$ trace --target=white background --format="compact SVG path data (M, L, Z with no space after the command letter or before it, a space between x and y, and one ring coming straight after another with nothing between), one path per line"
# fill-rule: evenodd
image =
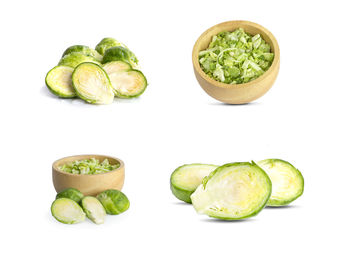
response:
M3 260L343 260L348 259L349 236L341 237L349 233L349 146L349 73L349 18L347 1L203 1L10 1L2 2L0 8L1 40L1 194L1 256ZM239 222L222 222L198 215L191 206L180 202L170 193L169 176L178 165L196 162L220 164L237 161L259 160L273 157L288 160L302 171L305 179L305 194L287 208L264 209L258 216ZM248 20L259 23L270 30L278 40L281 51L281 66L279 75L272 89L263 97L248 105L232 106L221 104L205 94L197 83L192 70L191 54L194 43L201 33L211 26L220 22L237 19ZM112 105L102 106L89 105L77 100L62 100L51 95L44 86L45 74L56 64L66 47L76 44L95 45L106 36L114 37L128 45L137 54L149 83L148 90L137 100L116 100ZM126 182L123 190L131 201L130 210L119 216L108 216L104 225L96 225L89 221L74 225L65 225L56 221L50 214L50 206L56 195L51 180L51 165L53 161L64 156L88 153L112 155L124 159L126 166Z

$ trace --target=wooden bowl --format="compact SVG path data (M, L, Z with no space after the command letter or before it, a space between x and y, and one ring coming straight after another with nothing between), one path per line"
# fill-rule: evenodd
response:
M114 189L121 190L123 186L124 182L125 174L125 169L123 161L117 158L112 157L108 156L98 155L79 155L75 156L71 156L60 159L54 162L52 166L52 173L53 183L56 191L59 192L67 188L75 188L79 190L86 196L94 196L108 189ZM91 158L95 158L101 161L108 159L111 164L115 164L120 163L119 168L105 173L90 175L84 175L67 173L60 170L59 167L67 163L70 163L77 160L89 159Z
M205 31L197 40L193 48L192 59L195 75L200 85L207 94L216 99L222 102L232 104L241 104L248 103L264 95L272 86L278 74L280 62L280 53L278 44L274 36L265 28L258 24L247 21L229 21L227 22L221 23L214 26ZM273 62L270 68L261 76L251 82L239 84L228 84L217 81L211 78L201 69L198 58L199 52L208 48L213 36L226 30L231 32L239 28L243 28L248 33L252 35L259 34L271 47L271 51L275 54Z

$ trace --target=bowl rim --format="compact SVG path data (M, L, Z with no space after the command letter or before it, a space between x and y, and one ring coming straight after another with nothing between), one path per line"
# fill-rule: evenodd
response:
M217 87L228 89L237 88L245 88L258 83L265 80L274 70L278 69L279 65L280 57L280 51L278 43L276 39L272 33L267 29L259 24L245 20L229 20L231 21L226 21L212 26L203 32L196 41L193 48L192 53L192 62L195 70L204 80ZM267 71L257 78L251 81L246 83L236 84L232 84L224 83L217 81L210 77L204 72L200 66L198 57L199 55L198 45L206 35L212 31L217 27L224 25L231 24L238 24L234 29L238 29L240 24L246 24L250 26L254 27L264 32L268 37L271 41L274 49L274 58L273 62Z
M68 156L55 160L52 164L52 169L61 174L77 177L92 177L104 175L107 175L120 170L123 169L124 169L124 163L121 159L114 157L105 155L97 154L80 154L78 155L74 155ZM104 157L108 159L112 159L118 161L120 164L120 166L114 170L102 173L87 175L76 174L65 172L59 169L58 167L60 162L74 157L81 157L92 158L97 156L100 157Z

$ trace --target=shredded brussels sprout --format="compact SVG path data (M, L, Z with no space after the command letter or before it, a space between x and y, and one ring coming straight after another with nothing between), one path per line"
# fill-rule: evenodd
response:
M90 159L81 160L79 161L75 161L71 163L65 164L62 166L60 166L60 169L65 172L75 174L88 174L86 175L98 174L108 172L118 168L120 165L119 163L114 165L110 164L107 158L100 163L98 159L92 158Z
M207 75L216 80L224 83L235 84L245 83L254 80L263 74L271 65L275 55L271 52L269 44L265 42L259 34L252 36L247 34L241 27L233 32L222 32L212 38L212 40L207 49L199 52L199 62L202 69Z

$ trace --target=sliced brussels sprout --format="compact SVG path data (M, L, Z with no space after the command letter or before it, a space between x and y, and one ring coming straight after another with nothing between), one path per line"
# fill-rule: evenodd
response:
M113 102L114 96L113 90L108 76L106 72L98 65L94 63L87 62L81 64L76 67L72 75L72 80L73 86L78 96L82 99L89 103L96 104L109 104Z
M120 98L132 98L140 96L145 90L147 86L147 82L146 78L141 71L135 70L131 70L127 71L117 72L109 74L109 76L115 95Z
M87 46L83 45L73 45L65 50L62 56L63 57L71 53L76 52L81 53L87 56L90 56L94 58L98 61L101 62L103 57L102 55L97 52L97 51Z
M74 69L70 67L66 66L56 66L48 72L45 79L46 85L48 88L53 94L62 98L71 98L76 96L76 94L72 85L72 74Z
M104 223L104 219L106 215L106 212L103 206L100 201L96 198L91 196L87 196L82 199L81 204L85 213L90 220L97 224L101 224Z
M95 48L95 49L99 54L104 55L106 50L110 48L118 46L122 46L126 48L126 46L122 43L113 38L103 38L97 45Z
M51 208L51 212L55 219L62 223L69 224L73 224L81 222L85 220L85 216L86 216L83 210L79 205L78 203L73 200L66 198L60 198L55 200L52 204Z
M265 206L271 194L271 182L267 174L258 166L253 162L240 162L238 163L230 163L219 167L208 176L204 178L202 183L191 196L192 203L194 207L199 214L205 214L211 217L216 218L230 220L235 220L247 218L258 214Z
M84 196L80 191L74 188L68 188L63 190L56 195L56 199L63 198L67 198L76 201L78 204L81 201Z
M129 200L128 199L125 194L120 191L112 189L103 192L98 195L97 194L97 199L101 202L105 209L107 213L108 214L113 215L117 215L122 213L128 209L130 204Z
M129 63L121 61L113 61L105 64L103 64L103 68L107 73L109 75L113 73L124 71L126 71L132 69L131 65Z
M90 56L85 55L82 53L77 52L73 52L71 53L70 53L61 58L61 59L58 65L63 65L68 66L74 68L76 67L80 64L86 62L90 62L98 64L100 63L94 58Z
M133 68L137 68L138 64L138 61L135 55L128 49L124 47L120 46L115 46L117 47L113 47L106 50L102 61L103 64L113 61L123 61L129 63Z
M207 176L214 170L218 167L217 165L203 164L187 164L179 167L172 173L170 180L171 190L175 197L187 203L191 203L191 199L190 197L196 189L202 182L203 178Z
M277 159L268 159L257 162L257 164L267 173L270 178L272 182L272 193L270 198L267 204L269 206L281 206L286 205L290 203L299 197L303 194L304 186L304 179L300 171L291 164L283 160Z

